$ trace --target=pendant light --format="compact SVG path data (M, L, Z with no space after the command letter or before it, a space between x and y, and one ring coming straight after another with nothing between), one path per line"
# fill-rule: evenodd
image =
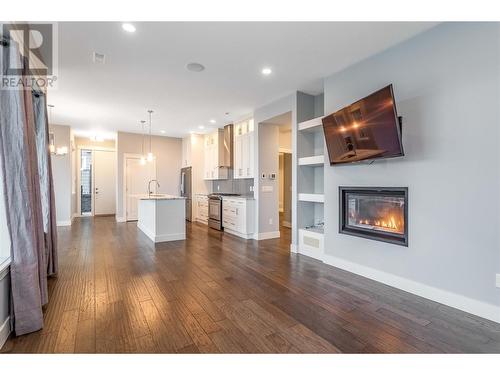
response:
M142 139L141 152L141 156L140 163L141 165L145 165L146 164L146 160L144 152L144 140L145 136L144 131L144 125L146 121L145 120L141 120L140 122L142 127Z
M148 110L149 116L149 151L147 157L147 159L149 162L153 161L154 157L153 153L152 152L152 116L153 110Z

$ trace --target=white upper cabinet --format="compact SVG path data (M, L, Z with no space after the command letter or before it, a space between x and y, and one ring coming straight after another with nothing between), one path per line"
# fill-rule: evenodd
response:
M224 159L224 148L222 146L224 142L224 129L218 129L211 133L206 135L205 136L205 158L204 179L207 180L228 179L228 168L222 167Z
M250 119L234 124L234 149L233 153L234 175L234 179L254 178L254 119Z

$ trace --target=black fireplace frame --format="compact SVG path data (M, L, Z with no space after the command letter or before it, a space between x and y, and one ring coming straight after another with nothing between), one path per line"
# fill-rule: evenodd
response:
M408 232L409 228L408 221L408 187L363 187L339 186L339 233L379 241L390 243L402 246L408 247ZM397 196L404 197L405 202L404 209L404 220L405 224L404 235L397 235L388 233L384 233L361 229L355 229L346 225L347 221L346 196L347 193L358 193L378 196L382 195L389 196L395 196L398 192Z

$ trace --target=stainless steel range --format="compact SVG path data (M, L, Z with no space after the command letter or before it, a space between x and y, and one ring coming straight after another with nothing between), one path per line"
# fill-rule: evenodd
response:
M208 222L209 227L221 231L223 230L222 222L223 218L222 219L223 205L223 196L240 196L240 194L230 193L215 193L207 195L209 199L208 204L208 213L209 217Z

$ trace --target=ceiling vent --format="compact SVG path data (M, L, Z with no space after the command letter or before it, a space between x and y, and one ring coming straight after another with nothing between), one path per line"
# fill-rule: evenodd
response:
M93 53L93 63L98 64L105 64L105 55L100 53L94 52Z

